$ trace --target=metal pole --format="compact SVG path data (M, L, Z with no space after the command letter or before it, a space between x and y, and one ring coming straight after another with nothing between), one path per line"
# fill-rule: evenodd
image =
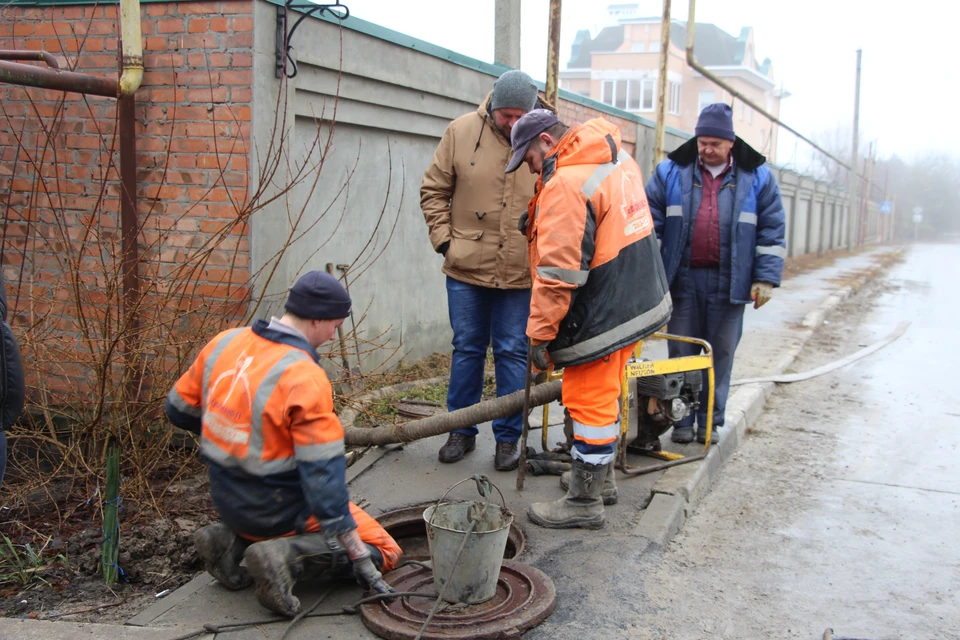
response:
M508 67L515 69L520 68L521 60L521 0L495 0L495 42L494 61Z
M663 11L661 27L657 111L655 142L653 159L654 167L663 160L664 150L665 121L667 100L666 92L668 85L667 75L668 69L671 21L671 0L663 0Z
M549 25L548 54L545 91L547 101L553 108L558 109L558 94L559 52L561 17L561 0L550 0L549 11Z
M126 329L124 333L124 356L127 369L128 401L135 401L139 395L141 384L140 354L137 347L140 319L139 308L141 293L138 265L140 259L138 242L139 228L136 191L137 181L135 97L131 96L118 99L119 152L120 158L120 177L121 259L123 302Z
M848 251L852 252L856 245L857 229L857 201L858 179L856 168L857 166L858 144L859 110L861 67L862 50L858 49L856 55L855 97L853 125L852 146L849 180L849 189L848 238Z

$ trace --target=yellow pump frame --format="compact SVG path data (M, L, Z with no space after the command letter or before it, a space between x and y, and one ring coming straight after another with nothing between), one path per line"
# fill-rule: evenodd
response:
M627 364L622 380L621 389L621 420L620 443L616 469L627 475L639 475L698 460L703 459L709 451L713 434L713 420L715 377L714 373L712 347L707 341L684 336L658 332L651 335L650 338L678 341L699 345L704 351L701 355L691 356L655 361L639 361L643 341L638 342L634 351L634 361ZM693 456L688 456L666 451L650 452L645 455L666 460L664 464L636 468L628 467L626 460L626 454L629 412L628 396L630 379L658 375L700 370L707 370L707 387L708 391L706 435L703 453ZM544 405L541 443L544 451L548 451L549 405ZM563 374L561 370L547 373L547 381L560 380Z

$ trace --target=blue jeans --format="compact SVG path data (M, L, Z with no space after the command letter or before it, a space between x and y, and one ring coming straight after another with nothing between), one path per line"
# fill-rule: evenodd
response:
M724 425L725 407L729 391L734 355L742 334L744 305L729 303L730 280L721 276L721 270L716 268L689 268L687 278L681 281L675 281L671 289L673 312L668 324L668 332L676 334L706 340L712 346L715 378L714 409L714 427ZM667 343L670 358L699 355L701 351L700 346L672 341ZM699 426L705 429L708 394L707 376L705 371L696 419ZM694 418L692 414L679 421L676 426L688 427L693 426Z
M530 303L530 289L503 290L472 285L447 277L446 281L449 315L453 333L453 354L447 403L450 412L480 403L484 381L484 368L488 346L492 343L494 357L497 398L524 388L526 371L527 344L526 329ZM507 417L494 420L492 426L496 442L518 442L522 429L522 416L518 413ZM474 437L478 432L477 425L456 432Z

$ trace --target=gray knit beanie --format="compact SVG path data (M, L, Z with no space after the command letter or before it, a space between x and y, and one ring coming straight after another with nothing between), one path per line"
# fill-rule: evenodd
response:
M533 109L537 100L537 88L532 79L529 75L519 70L510 70L501 75L494 85L490 108L494 110L504 108L514 108L529 111Z

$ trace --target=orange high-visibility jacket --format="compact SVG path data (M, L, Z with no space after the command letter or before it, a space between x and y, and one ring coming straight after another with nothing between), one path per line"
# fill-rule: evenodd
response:
M527 335L534 340L549 341L548 353L556 366L569 366L597 360L652 333L666 323L673 309L639 167L630 155L622 150L619 129L601 118L571 128L545 158L537 192L528 207L527 237L533 284Z
M200 454L209 467L212 500L225 523L238 533L257 540L319 529L333 535L358 527L362 539L382 551L385 571L394 565L401 550L377 523L350 503L346 485L344 431L334 410L332 388L317 360L317 353L302 336L279 325L258 320L253 326L225 331L213 338L168 395L166 411L174 425L201 434Z

